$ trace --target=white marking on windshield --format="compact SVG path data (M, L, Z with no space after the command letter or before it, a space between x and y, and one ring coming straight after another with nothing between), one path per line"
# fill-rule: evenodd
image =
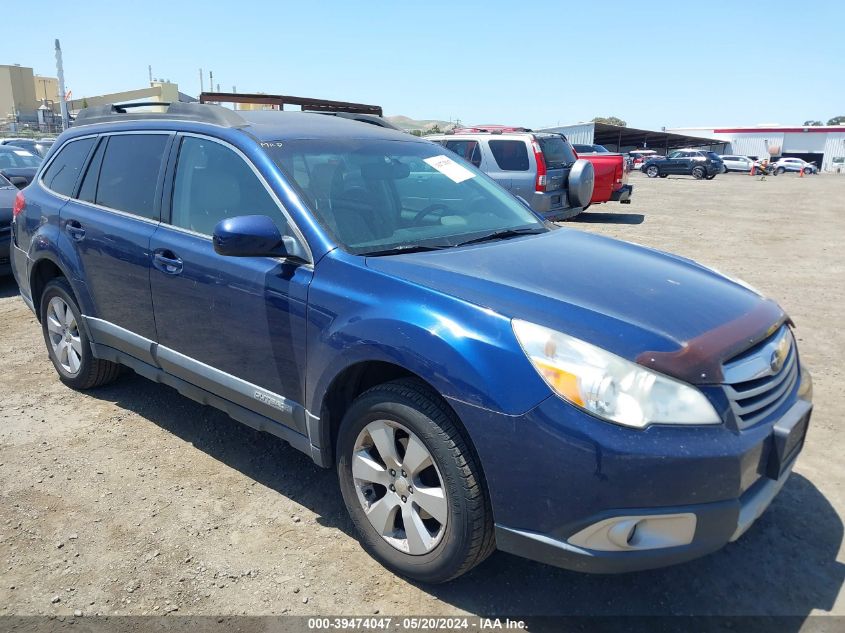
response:
M476 176L473 173L450 158L444 155L439 155L433 157L424 159L424 162L445 175L457 184Z

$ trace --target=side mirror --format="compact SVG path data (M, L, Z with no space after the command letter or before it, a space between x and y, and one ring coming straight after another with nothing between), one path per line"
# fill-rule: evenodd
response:
M297 240L288 236L282 236L274 221L266 215L246 215L223 220L216 225L213 235L214 250L220 255L234 257L289 257L306 260L304 250Z

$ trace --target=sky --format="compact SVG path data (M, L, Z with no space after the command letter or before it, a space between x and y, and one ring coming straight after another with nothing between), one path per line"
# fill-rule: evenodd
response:
M290 1L146 0L139 2L39 0L37 28L7 27L0 41L0 63L32 66L38 74L55 76L54 37L62 40L66 86L76 98L148 86L148 64L154 76L177 82L181 92L198 95L200 67L208 90L208 70L223 91L261 92L353 101L381 105L386 113L421 119L461 120L465 124L496 123L541 127L589 120L596 116L618 116L633 127L658 128L752 125L763 123L793 124L845 114L845 37L842 32L841 3L835 0L806 3L794 0L675 2L594 1L574 2L422 0L410 1Z

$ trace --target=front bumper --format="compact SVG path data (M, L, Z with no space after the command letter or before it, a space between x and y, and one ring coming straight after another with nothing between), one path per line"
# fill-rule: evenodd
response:
M618 189L612 192L611 197L611 201L617 201L623 204L629 204L633 189L633 186L629 184L625 184Z
M806 399L794 398L768 420L741 431L726 424L707 427L653 426L643 430L634 430L603 422L553 396L522 416L504 416L456 402L452 403L476 446L485 473L492 502L498 548L528 558L574 570L598 573L614 573L654 568L687 561L715 551L743 534L766 508L785 483L800 450L812 406ZM632 540L630 547L592 549L594 542L580 537L600 524L632 517L659 523L664 515L694 516L694 526L687 539L668 546L655 539L644 549ZM719 410L728 405L720 386L701 387ZM779 434L788 420L795 420L788 428L799 428L801 441L785 444Z

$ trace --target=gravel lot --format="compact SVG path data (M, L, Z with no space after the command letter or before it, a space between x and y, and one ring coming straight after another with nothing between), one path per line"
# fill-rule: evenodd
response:
M12 278L0 281L0 371L4 387L0 426L0 614L201 614L658 614L845 614L843 529L845 468L839 416L845 407L845 248L845 177L784 175L763 182L745 175L723 175L710 182L678 177L652 180L633 173L634 201L630 206L603 205L568 226L604 234L683 254L743 279L780 301L796 322L803 360L814 370L816 408L805 449L794 474L771 508L740 541L709 557L674 568L619 576L589 576L568 572L499 553L465 577L441 587L414 585L385 571L362 551L352 534L333 471L323 470L276 438L259 433L131 373L113 385L83 395L60 384L47 357L39 325L20 299Z

